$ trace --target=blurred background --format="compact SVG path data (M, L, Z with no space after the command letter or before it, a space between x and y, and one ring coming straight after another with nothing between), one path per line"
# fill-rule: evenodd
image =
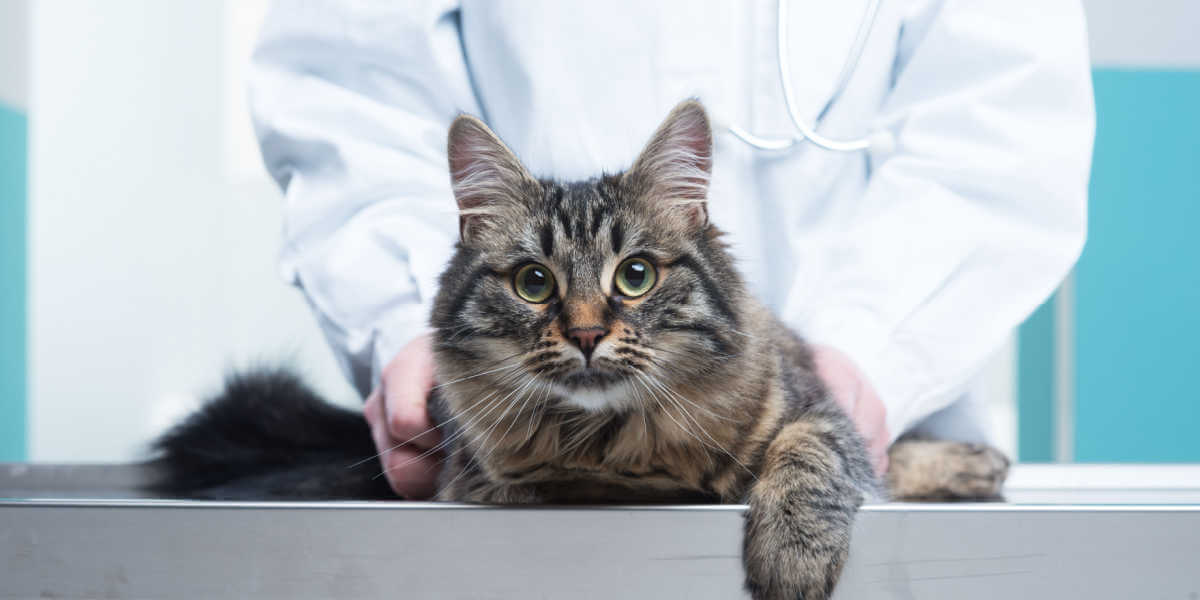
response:
M281 229L280 195L262 167L244 102L245 65L267 3L261 0L197 2L140 0L52 2L0 0L0 461L124 461L143 455L145 441L214 391L221 372L238 367L285 362L305 371L323 393L351 406L359 400L343 379L300 294L283 283L275 268ZM1195 381L1200 361L1200 113L1200 4L1192 0L1087 0L1098 122L1091 187L1089 239L1076 271L1054 298L1032 315L981 378L1008 451L1028 462L1200 462L1200 398Z

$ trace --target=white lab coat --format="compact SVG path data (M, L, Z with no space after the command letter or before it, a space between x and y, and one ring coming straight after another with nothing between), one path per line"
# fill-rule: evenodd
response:
M973 375L1022 320L1053 291L1077 258L1085 237L1086 198L1094 120L1083 12L1075 0L884 0L854 76L822 121L821 132L840 139L887 131L896 143L871 152L837 153L803 144L791 152L757 152L719 129L709 206L712 221L725 231L753 292L810 340L837 346L857 362L884 398L893 437L961 397ZM582 2L503 0L349 2L330 0L276 5L262 30L250 82L252 112L267 167L286 193L283 276L303 290L350 379L365 393L396 350L425 329L438 275L452 250L458 229L445 158L446 127L459 111L481 115L537 175L576 179L627 167L670 108L684 97L700 97L717 124L737 124L759 135L791 136L777 71L775 3L713 0ZM801 113L812 122L828 102L868 1L793 2L789 35L792 73Z

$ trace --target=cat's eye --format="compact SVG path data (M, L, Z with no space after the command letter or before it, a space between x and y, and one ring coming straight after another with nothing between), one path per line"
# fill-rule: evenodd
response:
M531 303L542 303L547 301L553 294L555 290L555 280L550 270L541 264L531 263L520 268L515 275L513 283L516 293L524 300Z
M654 285L656 281L656 272L653 266L646 260L642 258L631 258L622 262L617 268L614 279L614 283L617 290L621 295L632 298L641 296L648 292Z

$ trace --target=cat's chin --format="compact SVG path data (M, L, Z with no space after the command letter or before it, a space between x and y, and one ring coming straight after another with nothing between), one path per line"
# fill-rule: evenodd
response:
M591 412L629 407L635 400L628 382L618 377L607 374L602 378L569 378L565 381L554 385L553 392L565 402Z

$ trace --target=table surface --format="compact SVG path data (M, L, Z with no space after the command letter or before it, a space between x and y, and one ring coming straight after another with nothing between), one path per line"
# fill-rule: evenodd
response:
M0 597L210 598L214 597L347 598L740 598L741 506L575 507L508 508L409 502L207 502L152 499L137 492L142 472L129 465L0 465ZM864 506L856 522L852 551L835 598L1198 598L1200 576L1200 466L1104 465L1017 465L1006 490L1006 502L978 504L881 504Z

